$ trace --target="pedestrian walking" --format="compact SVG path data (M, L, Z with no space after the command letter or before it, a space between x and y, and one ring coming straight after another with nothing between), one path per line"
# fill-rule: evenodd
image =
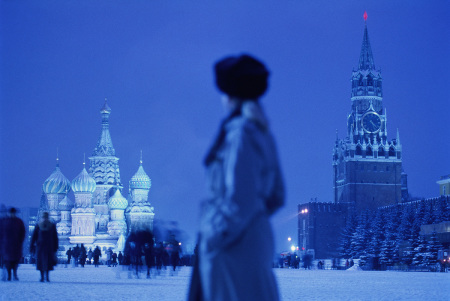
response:
M42 216L42 220L36 225L33 233L30 245L30 250L32 253L36 252L36 261L37 259L36 269L40 271L41 276L40 281L44 283L44 277L47 282L50 282L49 277L49 273L57 263L56 253L58 249L58 237L55 224L50 221L48 212L44 212Z
M17 271L19 262L22 258L22 250L23 244L25 237L25 227L23 222L20 218L16 216L17 209L13 207L8 210L8 216L2 219L0 229L1 227L1 235L0 240L2 240L1 246L2 250L0 253L2 253L4 264L7 271L7 280L11 282L11 279L18 280Z
M85 249L84 244L81 244L80 251L80 261L79 259L81 267L84 267L86 260L87 256L86 247Z
M67 258L68 258L67 262L69 265L72 257L72 248L68 248L70 249L66 252Z
M1 276L0 274L1 281L6 281L6 274L7 274L6 270L4 266L3 249L3 232L2 234L3 228L3 222L5 217L6 219L7 210L5 205L1 204L0 209L0 270Z
M202 294L204 300L271 300L279 300L278 289L272 269L272 259L274 252L273 232L268 218L284 204L284 188L274 139L269 128L269 124L259 100L267 89L269 73L263 63L248 55L224 58L215 64L216 83L220 91L224 93L222 100L229 114L221 124L219 132L205 159L210 199L202 204L200 224L199 263L199 274L194 268L189 298L196 299ZM256 253L248 250L259 250Z
M117 253L114 252L111 257L112 259L112 266L115 267L117 266Z
M101 252L100 248L97 245L93 252L94 264L95 267L98 267L99 265L99 259L101 256L102 255Z
M119 251L118 257L119 265L122 265L123 263L123 255L121 251Z
M88 259L87 264L91 265L92 263L93 252L91 248L90 248L87 254Z

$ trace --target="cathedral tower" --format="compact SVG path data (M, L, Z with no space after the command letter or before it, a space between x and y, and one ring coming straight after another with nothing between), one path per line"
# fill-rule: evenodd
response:
M148 228L153 231L154 209L148 200L148 196L151 185L151 180L144 170L142 164L142 159L141 157L139 169L131 179L129 183L131 194L131 202L125 213L129 227L129 231L142 227Z
M41 204L41 211L44 210L48 210L49 214L51 220L56 223L60 220L60 216L59 203L63 200L67 193L70 189L70 182L62 173L59 166L59 160L57 157L57 161L55 170L46 180L43 185L43 192L45 193L47 200L47 204ZM46 207L45 209L42 207Z
M71 210L72 224L71 230L70 243L79 243L90 244L94 242L96 238L95 219L96 215L92 200L93 194L96 189L96 184L93 178L89 175L84 167L79 175L72 181L72 189L75 195L75 207Z
M398 129L396 139L389 141L387 134L387 117L386 110L383 106L382 80L381 71L376 69L368 36L367 24L365 24L363 39L358 66L352 73L351 84L351 111L347 117L347 138L343 139L336 138L333 154L334 184L334 203L346 203L354 206L356 210L373 209L383 206L401 202L402 194L401 178L402 174L402 149ZM364 13L365 23L368 15Z
M95 218L97 227L97 233L106 233L108 229L107 225L109 221L109 214L108 201L110 197L114 195L116 189L122 189L119 167L118 163L119 159L115 155L115 150L113 146L109 130L109 119L111 110L105 99L105 103L100 111L102 119L102 131L99 139L91 157L89 157L90 163L89 173L96 183L96 189L93 196L93 203L96 214Z

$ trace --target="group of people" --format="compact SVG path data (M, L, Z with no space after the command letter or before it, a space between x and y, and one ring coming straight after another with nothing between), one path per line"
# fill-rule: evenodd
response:
M17 273L18 266L23 256L23 243L25 239L25 226L22 220L16 216L17 208L11 207L5 217L3 212L0 221L0 266L6 270L6 275L2 272L2 281L19 280ZM58 248L58 237L55 225L50 221L48 212L42 213L42 220L35 226L30 243L30 253L34 254L36 259L36 267L40 272L41 276L40 281L43 282L45 281L50 282L49 273L57 263L56 253Z
M100 248L97 245L93 252L91 248L87 252L83 243L80 247L77 243L76 245L72 250L71 246L67 251L66 254L68 259L66 264L71 264L73 259L73 264L76 266L81 265L82 268L86 264L94 264L95 267L98 267L100 262L100 258L102 255ZM117 258L117 253L116 256ZM93 262L92 261L93 258Z
M139 277L140 268L145 266L147 278L150 278L151 274L150 273L151 269L155 268L158 275L160 274L163 267L171 266L173 271L175 271L180 262L180 252L181 252L179 244L173 236L165 246L162 242L154 243L154 238L152 232L148 229L139 229L130 233L125 243L124 256L122 262L119 264L129 265L134 270L136 277Z

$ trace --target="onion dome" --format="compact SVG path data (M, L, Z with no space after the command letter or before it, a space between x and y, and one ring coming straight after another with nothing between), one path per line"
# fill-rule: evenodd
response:
M68 198L67 194L59 204L58 209L62 211L70 211L74 206L74 202Z
M43 191L47 194L61 194L65 193L70 190L70 181L64 176L60 170L58 162L55 169L55 170L46 180L43 185Z
M87 192L92 193L95 191L96 187L96 183L94 179L88 174L85 168L83 168L83 169L79 175L72 181L72 189L74 193L81 192Z
M131 179L129 183L130 187L130 189L145 189L149 190L151 186L151 180L147 174L145 172L142 166L142 161L136 173Z
M119 209L124 210L126 209L128 205L128 201L122 196L119 189L117 189L114 195L111 197L110 198L108 202L108 205L111 210L115 209Z

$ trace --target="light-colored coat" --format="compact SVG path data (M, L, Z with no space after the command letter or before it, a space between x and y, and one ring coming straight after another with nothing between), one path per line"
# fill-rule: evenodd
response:
M199 266L203 297L207 301L226 300L278 300L278 289L272 270L272 260L274 253L273 236L269 216L284 204L284 188L274 140L269 130L267 121L260 106L254 102L245 102L242 107L242 115L231 119L226 126L226 138L214 161L208 166L207 175L210 198L203 206L202 211L199 250Z

